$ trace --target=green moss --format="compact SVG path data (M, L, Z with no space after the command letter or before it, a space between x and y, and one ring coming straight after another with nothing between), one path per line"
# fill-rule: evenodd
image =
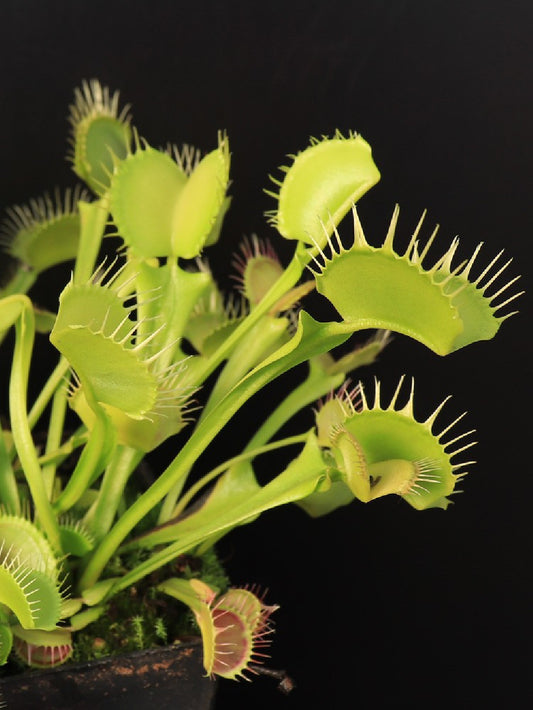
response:
M200 578L209 585L222 592L228 587L229 581L213 549L198 557L188 555L180 556L173 562L120 593L110 600L104 614L96 621L77 633L74 638L74 651L72 662L80 662L178 642L186 638L200 634L192 613L186 606L168 596L155 591L156 585L168 577L181 576L187 579ZM133 562L131 554L127 560L116 557L110 562L105 576L120 573L125 565L130 566ZM136 557L142 557L143 552L135 552Z

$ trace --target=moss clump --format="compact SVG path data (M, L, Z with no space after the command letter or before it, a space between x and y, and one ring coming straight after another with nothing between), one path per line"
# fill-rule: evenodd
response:
M229 581L213 549L200 556L183 555L133 586L114 596L109 602L105 612L99 619L75 634L72 662L81 662L179 642L191 636L198 636L199 632L192 612L183 604L155 590L156 585L171 576L179 576L187 579L200 578L210 586L222 592L227 589ZM116 557L109 563L109 576L116 574L123 566L130 565L133 560Z

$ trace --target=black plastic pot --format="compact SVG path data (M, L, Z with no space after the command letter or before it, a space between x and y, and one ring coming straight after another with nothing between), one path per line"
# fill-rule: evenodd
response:
M178 708L182 710L211 710L214 706L215 682L205 677L202 661L202 646L199 640L168 647L146 650L77 665L63 666L46 671L29 672L0 679L0 698L6 703L6 710L27 710L40 707L52 710L151 710L162 708Z

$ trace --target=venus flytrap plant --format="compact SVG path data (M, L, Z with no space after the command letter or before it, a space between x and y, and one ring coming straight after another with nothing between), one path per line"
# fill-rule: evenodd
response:
M271 243L253 236L235 257L237 292L229 297L221 293L204 255L219 239L229 202L230 149L227 135L219 133L216 148L202 157L194 148L157 150L138 135L127 108L120 110L118 96L94 81L78 88L70 114L73 170L95 194L94 202L83 189L10 209L2 234L4 248L19 265L0 294L0 332L15 330L9 392L10 417L0 439L0 661L5 662L11 649L34 667L60 664L76 653L76 635L87 633L132 584L191 608L203 638L206 673L231 678L241 677L258 662L257 653L273 630L268 619L276 607L266 606L253 590L228 589L223 577L214 578L206 561L220 537L275 507L293 502L314 517L356 500L366 503L386 495L397 494L416 509L446 508L470 461L455 459L471 446L470 433L448 435L459 419L436 430L435 421L443 405L422 421L415 416L413 387L402 405L402 379L386 404L377 381L372 402L361 385L350 386L349 373L374 361L389 342L389 330L410 336L441 355L494 336L509 314L500 311L519 294L503 295L516 280L494 285L508 264L498 267L499 256L473 277L480 246L466 262L454 264L457 241L428 265L434 233L424 242L421 220L404 252L395 242L398 208L381 246L372 246L364 235L354 204L380 179L367 142L356 133L314 139L282 169L276 208L267 217L282 237L295 242L294 256L284 268ZM243 406L276 378L298 366L307 367L307 376L264 412L250 441L236 442L236 453L206 472L199 457ZM27 293L38 274L65 260L73 260L72 277L59 296L57 313L39 313ZM60 357L32 406L26 401L31 364L38 356L37 331L45 331ZM263 486L256 479L253 461L262 454L297 446L300 450ZM175 457L147 483L140 483L137 469L145 456L170 438L175 444ZM339 320L321 323L304 310L306 296L315 289L337 309ZM317 402L314 427L287 438L274 437L297 413ZM376 329L373 338L339 356L333 351L360 330ZM100 259L102 240L111 232L123 240L118 258ZM354 243L346 247L337 227L351 209L354 223ZM44 451L33 442L36 426L48 431ZM74 453L76 462L68 473L61 464ZM176 566L180 559L196 560L192 568ZM67 433L72 416L76 419L74 433Z
M452 269L452 262L459 240L454 240L448 250L429 269L422 266L436 233L436 229L419 254L418 236L424 216L420 221L405 252L401 255L394 251L394 238L399 212L396 206L385 240L381 247L371 247L366 240L354 207L354 243L350 249L344 248L336 231L334 239L328 238L330 258L320 249L323 264L317 260L315 270L317 290L327 297L347 323L357 324L359 328L384 328L409 335L441 355L447 354L474 342L494 337L501 323L514 313L496 317L496 312L520 295L518 292L497 305L492 304L516 279L506 283L493 294L487 297L486 292L495 280L511 262L507 261L495 274L490 273L502 253L501 251L472 283L468 278L482 244L479 244L471 258ZM480 283L490 275L488 282ZM394 296L394 309L390 304Z
M231 679L246 678L245 671L256 672L251 664L257 664L265 654L259 650L269 645L269 636L274 629L268 622L269 617L279 607L265 605L255 593L247 589L231 589L219 597L209 586L198 580L186 580L173 578L159 586L159 590L187 604L193 611L202 633L206 671L213 677L217 675Z

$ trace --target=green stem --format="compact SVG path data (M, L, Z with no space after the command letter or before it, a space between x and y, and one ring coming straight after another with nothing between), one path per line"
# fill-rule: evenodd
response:
M325 470L324 463L314 442L308 450L308 443L298 457L291 462L287 468L270 482L247 497L237 502L235 506L230 506L218 511L215 517L195 528L184 532L177 540L166 547L158 550L149 558L127 573L113 585L108 594L108 598L173 560L180 554L188 552L207 540L212 540L216 536L220 537L224 532L257 516L266 510L298 500L308 495L314 490Z
M11 295L26 294L35 282L38 275L34 270L24 266L20 266L11 279L0 291L0 297L3 298Z
M40 392L29 412L28 418L30 426L33 429L46 407L54 395L57 389L65 377L69 369L69 362L62 356Z
M67 404L65 390L56 390L53 398L46 443L45 454L55 451L59 448L63 435L63 430ZM56 463L53 461L43 466L43 476L45 487L47 491L48 499L52 500L56 470Z
M177 258L168 256L164 266L156 268L143 260L132 259L129 264L130 273L135 273L135 290L137 294L137 319L138 325L137 342L143 342L145 338L154 334L154 324L157 331L156 336L151 342L150 348L152 353L157 353L157 371L163 373L170 367L186 357L180 347L183 333L192 311L210 285L211 277L201 271L190 273L179 266ZM157 327L164 324L163 329Z
M41 456L40 456L38 460L41 466L46 466L50 464L58 465L63 461L77 448L86 444L90 435L83 425L68 439L56 449L52 450Z
M144 516L148 514L181 478L188 473L197 459L200 452L204 450L220 430L226 422L221 418L211 426L211 421L206 420L205 425L196 430L191 436L180 452L167 468L147 490L143 493L117 521L93 553L79 581L79 589L87 589L95 583L108 561L125 538Z
M111 528L117 510L122 498L128 479L143 457L144 452L127 446L119 445L115 450L114 454L105 472L97 499L85 517L85 521L89 526L97 540L101 539Z
M298 242L293 258L285 270L259 303L236 329L213 354L207 361L196 378L195 385L200 385L229 355L238 341L258 322L260 318L268 312L276 302L298 282L305 267L312 257L312 252L303 242Z
M320 377L314 377L311 373L305 381L289 393L257 430L248 443L244 451L262 445L269 440L294 416L305 407L311 404L341 385L345 378L344 373L333 375L324 374Z
M184 542L179 540L158 551L142 563L128 572L116 581L107 593L106 600L158 569L171 562L181 554L186 553L195 548L196 544L211 536L204 533L204 537L201 537L192 544L189 538ZM89 589L86 585L83 589Z
M138 498L115 524L93 553L79 581L79 589L87 589L95 583L109 560L121 543L134 528L164 497L182 478L186 477L200 454L206 448L244 402L266 383L266 379L254 388L246 389L236 395L232 392L225 400L231 400L223 407L217 407L196 429L175 458L151 486Z
M5 442L4 432L0 427L0 501L10 514L18 515L21 509L17 485L15 476Z
M229 391L232 387L269 354L282 344L283 338L289 339L287 333L289 322L286 318L268 318L263 316L243 338L231 354L224 367L218 376L200 416L200 421L205 418L214 407Z
M282 297L298 282L305 267L312 257L313 251L299 241L293 257L287 268L256 307L205 363L204 367L200 368L196 377L193 382L193 387L198 387L222 362L228 358L235 346ZM181 480L172 487L162 505L158 522L162 523L170 518L185 481ZM204 419L206 415L202 413L200 420Z
M190 487L180 500L173 512L171 518L176 518L183 512L189 503L199 491L214 479L234 465L254 458L262 454L299 443L304 443L308 436L307 431L305 434L297 435L276 441L269 444L252 449L248 449L242 453L234 457L229 459L213 469L198 480L195 484Z
M27 481L38 518L52 546L57 550L61 549L58 525L48 498L29 424L26 407L27 397L27 386L29 374L30 362L34 338L34 318L31 304L28 300L28 305L22 307L20 315L16 322L16 334L9 390L10 413L13 437L17 453Z
M293 338L294 342L291 347L291 341L281 349L284 353L265 366L258 368L236 385L196 429L175 458L153 484L137 499L117 522L93 553L80 579L80 589L87 589L95 583L112 555L126 537L144 516L152 510L182 477L186 476L200 455L243 404L266 385L280 375L316 355L342 343L350 336L354 329L351 324L335 323L318 324L308 316L304 320L308 324ZM307 330L307 336L302 340Z
M99 200L91 203L80 201L79 206L80 222L81 222L79 246L74 271L74 284L85 284L92 276L100 248L108 217L108 201L106 195Z
M102 455L107 445L108 429L107 417L98 405L94 410L96 415L95 422L87 443L74 470L71 475L65 488L53 505L56 514L62 513L70 509L82 496L91 484L98 472L102 459ZM87 389L85 396L89 397Z
M173 511L176 505L176 503L186 482L188 472L177 481L166 495L163 500L158 518L158 525L162 524L169 520L173 515Z

